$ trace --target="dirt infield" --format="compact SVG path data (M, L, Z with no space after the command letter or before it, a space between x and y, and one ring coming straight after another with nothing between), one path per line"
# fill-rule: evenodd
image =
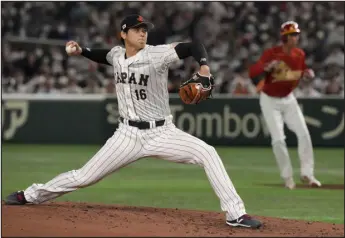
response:
M262 228L256 230L240 228L232 228L225 225L224 220L224 214L216 212L209 212L173 209L103 205L80 203L59 203L53 202L40 205L16 206L7 206L2 204L2 236L39 236L43 237L54 236L77 236L81 237L92 236L120 236L125 237L132 236L168 236L172 237L193 236L203 237L237 236L247 236L251 237L258 236L270 237L285 236L291 237L294 236L329 237L344 236L344 225L329 224L318 222L312 222L263 217L257 216L264 224Z

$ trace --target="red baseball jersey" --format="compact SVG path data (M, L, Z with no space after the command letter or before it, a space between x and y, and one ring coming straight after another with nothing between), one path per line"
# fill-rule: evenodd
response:
M304 70L308 68L305 63L305 54L303 50L299 48L293 48L289 54L285 53L282 46L275 46L264 51L261 57L258 62L250 66L249 71L249 76L252 78L258 77L264 73L264 67L269 63L274 60L281 61L278 65L276 70L268 74L264 78L264 83L261 89L261 91L265 92L267 95L275 97L285 97L295 89L298 85L299 81L302 77Z

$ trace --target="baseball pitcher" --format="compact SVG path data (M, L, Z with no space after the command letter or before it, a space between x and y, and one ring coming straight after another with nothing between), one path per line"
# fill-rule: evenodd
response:
M307 68L305 61L305 54L303 50L297 47L300 31L297 23L292 21L288 21L281 25L280 33L283 44L265 50L258 62L250 67L250 76L255 84L260 83L260 106L271 136L271 141L275 157L280 170L280 174L284 181L287 188L294 189L295 185L291 163L285 141L284 126L284 121L289 129L295 133L298 139L298 151L300 162L300 177L302 181L310 185L320 187L321 183L314 177L314 158L311 138L303 115L292 91L297 87L299 80L303 77L310 79L314 78L314 74L313 70Z
M178 43L154 46L146 44L149 30L153 28L153 24L146 21L141 15L130 15L121 22L121 36L124 46L116 46L109 50L83 48L79 46L77 42L71 41L66 44L66 50L69 55L81 55L95 62L108 65L113 67L119 114L119 127L103 146L82 168L63 173L44 184L34 183L25 190L12 193L6 199L5 203L11 205L22 205L28 203L39 204L56 198L65 194L96 183L108 175L131 163L145 157L154 157L174 162L199 165L204 169L211 185L220 200L222 210L226 212L226 224L230 226L238 226L250 228L259 228L262 223L246 214L245 208L242 200L236 191L225 169L221 159L214 148L199 139L176 128L172 121L172 117L169 106L168 81L168 69L172 62L191 56L200 64L200 70L188 80L181 84L180 96L185 103L194 104L199 103L209 98L213 87L213 78L207 65L207 54L202 44L197 42Z

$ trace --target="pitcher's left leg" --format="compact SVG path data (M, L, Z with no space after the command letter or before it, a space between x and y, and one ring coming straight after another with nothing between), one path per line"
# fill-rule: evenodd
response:
M286 110L284 113L284 120L290 130L296 134L298 142L298 153L300 161L301 171L300 170L302 182L308 182L310 185L321 186L321 184L314 176L314 156L312 142L311 137L302 112L295 98L289 104L286 108Z
M148 133L145 137L146 143L144 143L145 152L149 155L155 156L162 159L174 162L190 164L196 164L203 167L210 183L216 194L220 200L222 210L226 212L227 224L235 226L253 227L257 228L261 226L260 222L250 218L246 213L243 201L237 193L235 188L226 171L221 159L214 148L199 139L180 130L173 126L158 129L155 133Z

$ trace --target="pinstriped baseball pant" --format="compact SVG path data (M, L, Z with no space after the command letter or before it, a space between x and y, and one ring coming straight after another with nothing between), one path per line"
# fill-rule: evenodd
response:
M108 139L104 145L82 168L63 173L54 178L45 184L33 184L23 192L28 202L38 204L58 197L81 188L89 186L99 181L108 175L123 167L144 157L154 157L178 163L196 164L204 168L209 181L216 194L220 200L221 208L226 214L226 219L231 220L236 219L246 213L242 199L237 193L229 177L219 156L214 148L201 140L176 128L171 120L166 120L165 125L147 130L143 130L120 123L119 127L112 137Z

